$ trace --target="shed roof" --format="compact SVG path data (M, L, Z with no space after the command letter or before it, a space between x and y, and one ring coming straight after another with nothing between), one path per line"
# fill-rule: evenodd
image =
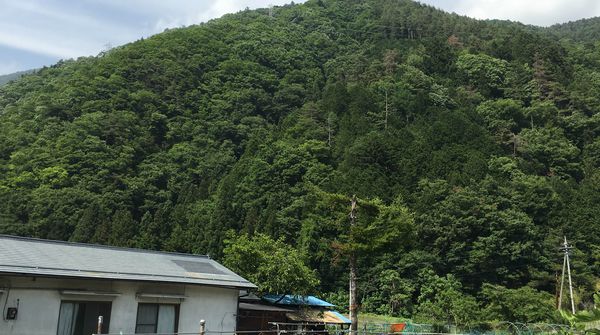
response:
M119 280L179 283L241 288L255 288L256 286L215 261L206 256L176 253L163 252L58 241L0 235L0 273L55 277L88 278Z
M290 295L286 295L282 297L281 295L269 294L271 295L265 295L261 298L268 302L281 305L307 306L320 307L334 307L335 305L323 300L313 296L304 296Z

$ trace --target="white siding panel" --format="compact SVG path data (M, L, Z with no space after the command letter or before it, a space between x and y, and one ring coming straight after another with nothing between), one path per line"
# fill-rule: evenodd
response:
M138 303L180 303L179 316L179 332L198 332L200 320L206 320L206 330L232 332L236 329L236 321L238 290L218 287L191 285L167 285L158 283L154 284L134 282L65 279L55 279L23 277L0 276L0 286L11 286L7 307L15 307L19 298L18 318L14 321L6 321L0 318L0 335L56 335L61 300L111 301L112 305L109 330L111 334L134 333L136 320ZM64 289L115 292L121 294L115 297L64 296L59 292ZM185 299L153 298L139 298L136 293L151 293L178 296L185 296ZM4 292L0 297L0 306L3 306L9 292Z

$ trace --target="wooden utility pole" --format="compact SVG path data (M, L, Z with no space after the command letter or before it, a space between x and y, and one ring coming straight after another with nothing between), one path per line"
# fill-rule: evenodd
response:
M563 263L561 279L560 289L558 301L558 309L561 310L562 310L562 306L563 292L565 275L566 263L566 257L567 256L563 257Z
M572 313L575 314L575 309L573 293L572 280L570 266L570 262L569 255L572 248L568 244L567 240L565 235L563 245L561 249L564 253L562 273L560 290L559 299L559 305L558 307L560 311L562 308L562 303L563 291L565 275L565 268L568 274L569 290L571 309Z
M349 255L349 266L350 270L349 279L349 310L351 323L350 330L350 335L357 335L358 325L358 318L357 311L358 313L357 298L357 264L356 255L354 250L350 250ZM356 197L357 196L353 195L351 201L351 211L349 215L351 228L355 225L356 221L356 210L357 202Z

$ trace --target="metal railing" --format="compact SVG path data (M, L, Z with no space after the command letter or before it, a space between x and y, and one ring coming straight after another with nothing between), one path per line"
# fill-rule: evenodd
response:
M201 322L198 332L154 333L128 333L122 332L105 334L97 333L91 335L310 335L317 334L324 335L553 335L576 334L582 333L564 324L534 323L530 324L515 322L501 322L489 323L478 326L461 328L453 325L438 325L406 323L406 328L398 332L391 332L391 324L363 324L357 332L353 334L350 329L337 327L332 325L307 323L272 323L273 329L242 331L214 331L205 329L205 323ZM323 327L323 329L313 329L316 327Z
M552 335L575 334L581 333L563 326L552 329L536 330L530 329L526 330L508 329L497 329L482 331L475 330L471 331L451 332L421 332L413 331L391 332L364 331L359 330L356 335ZM94 335L311 335L315 334L330 335L349 335L351 331L347 330L330 331L326 330L257 330L255 331L219 332L187 332L165 333L127 333L123 332L104 334L91 334Z

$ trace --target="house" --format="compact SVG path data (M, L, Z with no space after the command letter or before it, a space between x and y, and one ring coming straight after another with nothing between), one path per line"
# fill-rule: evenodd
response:
M102 317L101 333L119 334L144 333L185 333L200 332L200 320L205 320L205 331L232 332L236 330L236 322L239 290L256 288L253 284L207 257L201 256L55 241L0 235L0 307L3 315L0 321L0 334L5 335L89 335L97 332L99 317Z
M281 330L296 331L300 330L304 331L319 332L324 331L327 327L332 328L343 329L349 327L351 321L333 309L334 305L328 302L313 296L279 295L264 295L260 298L250 294L245 294L240 297L238 324L238 330L269 330L276 329Z

